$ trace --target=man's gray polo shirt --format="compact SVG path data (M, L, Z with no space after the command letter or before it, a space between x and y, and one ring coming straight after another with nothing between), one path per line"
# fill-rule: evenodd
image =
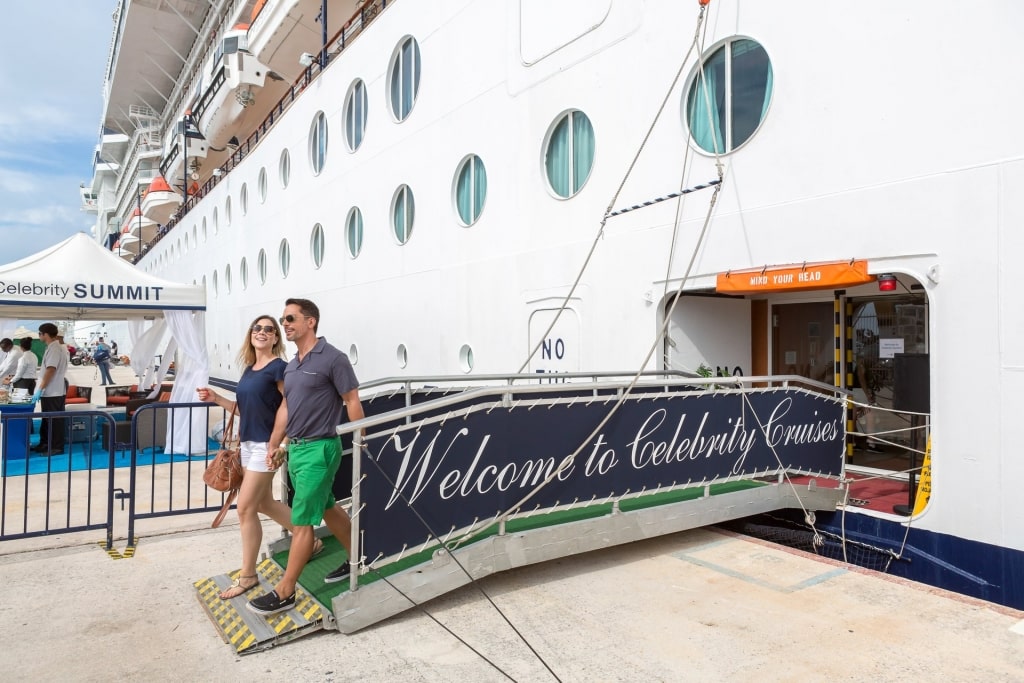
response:
M284 375L284 393L288 411L286 434L289 438L311 438L333 435L337 426L341 424L344 407L341 395L358 388L359 384L347 355L326 342L322 336L300 362L297 355L287 365Z

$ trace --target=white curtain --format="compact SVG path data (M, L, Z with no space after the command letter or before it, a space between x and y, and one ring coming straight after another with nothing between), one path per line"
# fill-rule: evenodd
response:
M205 338L205 313L200 311L168 310L163 314L179 351L170 403L192 403L198 401L196 389L207 385L209 380L209 369ZM182 408L171 411L168 417L167 445L165 449L166 453L184 453L190 455L207 452L207 412L205 408ZM163 360L169 362L169 353Z
M140 389L149 389L157 380L152 361L166 333L167 325L165 319L155 320L148 330L144 329L146 321L142 320L132 320L129 324L129 335L131 340L132 348L130 365L135 373L140 379L139 385ZM159 377L163 377L162 373Z

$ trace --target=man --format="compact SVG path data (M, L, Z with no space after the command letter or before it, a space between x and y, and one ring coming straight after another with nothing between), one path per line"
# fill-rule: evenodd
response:
M22 352L20 348L15 346L10 338L0 339L0 349L5 355L2 361L0 361L0 382L9 383L11 377L15 374Z
M40 402L42 413L64 411L66 393L65 378L68 362L68 354L66 349L58 340L58 328L52 323L45 323L39 326L39 337L47 345L44 353L42 365L43 370L42 377L36 386L33 401ZM61 418L46 418L41 421L40 440L39 445L32 448L33 451L46 455L63 454L65 438L65 420Z
M281 322L287 340L296 344L296 356L289 362L284 375L284 399L278 411L268 447L271 468L281 465L285 452L281 441L287 435L288 473L294 489L292 509L293 536L286 571L273 590L250 601L247 608L261 615L271 615L294 608L297 580L311 556L314 545L314 528L322 520L350 555L351 520L345 511L335 505L332 484L341 461L341 444L335 430L342 421L342 412L346 409L349 420L356 421L365 417L358 393L358 382L346 355L316 335L320 315L318 307L311 301L304 299L288 299ZM324 578L327 583L342 581L350 575L347 561Z
M93 358L101 374L101 386L113 385L114 383L111 377L110 370L111 348L104 343L104 337L99 337L93 354Z

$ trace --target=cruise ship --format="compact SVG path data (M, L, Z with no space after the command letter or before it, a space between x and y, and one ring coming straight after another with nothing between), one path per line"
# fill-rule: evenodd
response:
M1024 309L1015 298L1014 257L1024 245L1024 133L1015 118L1024 101L1016 60L1005 56L1024 20L1024 5L1004 0L979 8L960 2L849 3L640 0L122 0L117 7L103 89L105 104L92 181L83 187L83 207L96 216L94 238L148 274L207 288L206 337L210 382L230 388L241 373L235 357L246 325L260 314L279 315L286 297L309 297L322 308L319 333L348 354L363 385L410 382L488 387L501 376L537 375L568 386L589 373L664 373L702 381L709 391L780 386L832 387L846 401L837 478L897 480L908 493L907 505L867 506L853 491L835 510L774 514L749 524L787 534L833 534L881 557L880 569L1024 609L1024 526L1014 490L1024 471L1013 424L1024 402Z

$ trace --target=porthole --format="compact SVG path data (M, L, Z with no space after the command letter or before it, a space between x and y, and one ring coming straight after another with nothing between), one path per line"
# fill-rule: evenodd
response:
M259 280L261 285L266 283L267 272L266 253L264 249L260 249L257 259L257 267Z
M400 122L405 120L411 112L417 98L421 72L420 53L417 41L411 37L405 37L395 51L392 57L389 70L389 84L388 93L392 113L396 121Z
M356 344L351 344L348 355L351 364L356 365L359 359L359 355L358 348Z
M241 283L242 290L246 290L248 285L248 267L247 260L244 256L240 262L239 272Z
M278 258L280 272L284 278L287 278L290 268L290 247L287 239L282 239L279 246L279 260Z
M265 203L268 191L266 167L262 167L258 175L258 195L260 203Z
M361 251L363 240L363 218L359 207L353 207L349 212L346 222L346 245L351 258L356 258Z
M460 222L466 227L476 222L480 215L486 198L487 184L486 171L482 161L477 155L470 155L461 162L456 172L454 194L455 206Z
M460 350L460 365L463 372L467 373L472 371L474 366L474 357L472 348L468 344L462 346Z
M411 236L414 221L415 211L413 194L408 185L401 185L393 196L391 213L394 234L399 244L406 244Z
M189 236L187 232L184 236L183 247L183 253L187 253L189 249Z
M207 220L204 216L201 223L201 233L204 244L208 239Z
M353 152L360 148L366 129L368 104L366 88L364 83L361 79L357 79L351 85L345 102L345 124L346 142L349 150Z
M314 176L318 176L323 170L326 158L328 140L327 119L322 111L316 114L311 127L309 137L309 155L311 167Z
M211 279L211 283L212 291L215 298L218 294L218 275L217 271L213 271Z
M212 221L213 234L215 235L218 234L219 228L218 210L216 206L213 209L211 221Z
M718 47L704 60L701 68L695 72L684 102L683 109L691 138L699 149L712 154L730 152L745 143L756 131L766 115L773 93L773 68L766 52L761 45L749 39L735 38Z
M243 183L240 190L240 203L241 211L243 216L247 215L248 205L248 195L247 184Z
M225 199L224 216L226 226L230 226L232 217L231 214L231 209L232 205L230 196Z
M194 224L192 227L192 240L198 249L199 244L197 226Z
M314 268L319 269L323 263L325 244L324 230L319 223L314 226L311 234L310 243L310 250Z
M224 271L224 279L225 293L230 295L232 286L231 268L230 264L226 264Z
M279 178L282 189L286 189L288 186L290 178L290 157L288 149L284 148L281 153L279 163Z
M544 162L546 176L551 189L558 197L567 198L573 196L582 188L589 176L593 166L595 146L594 132L588 116L577 110L571 110L558 117L548 134Z
M399 344L396 351L396 358L399 368L403 369L407 367L408 363L408 350L404 344Z

